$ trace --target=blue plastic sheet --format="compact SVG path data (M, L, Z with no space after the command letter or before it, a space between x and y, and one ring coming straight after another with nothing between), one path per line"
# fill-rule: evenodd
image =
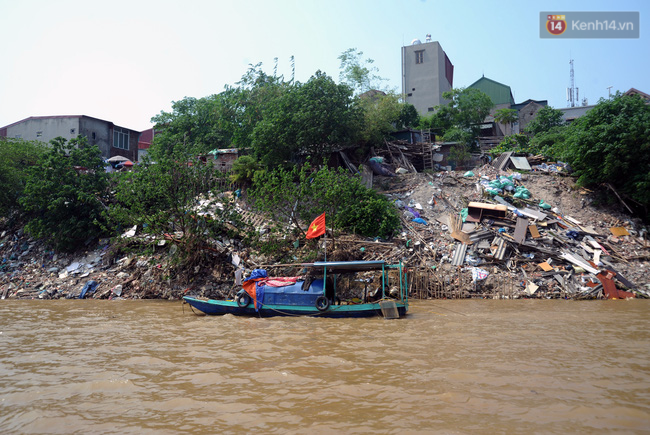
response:
M86 282L79 296L79 299L84 299L86 295L86 294L90 294L94 293L99 284L95 281L93 280L89 280L91 281Z

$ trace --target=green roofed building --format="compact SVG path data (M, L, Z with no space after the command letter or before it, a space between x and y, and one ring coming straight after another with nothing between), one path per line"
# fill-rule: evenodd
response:
M511 88L508 86L483 76L478 80L467 87L478 89L486 94L490 97L496 108L508 108L515 104Z

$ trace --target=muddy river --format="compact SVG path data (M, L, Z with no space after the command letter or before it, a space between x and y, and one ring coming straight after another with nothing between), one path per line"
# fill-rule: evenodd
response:
M423 433L641 433L650 430L650 301L472 300L413 301L409 316L400 320L364 319L280 318L271 319L197 316L179 302L145 301L0 301L0 434L60 433L65 434L286 433Z

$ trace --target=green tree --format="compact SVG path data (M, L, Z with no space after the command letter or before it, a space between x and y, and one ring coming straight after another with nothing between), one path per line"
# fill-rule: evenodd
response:
M418 126L421 129L428 129L435 133L437 136L441 137L453 126L453 122L447 111L437 110L430 115L426 117L421 117Z
M23 196L20 200L20 204L28 214L29 221L25 228L32 236L43 239L62 251L73 251L89 240L101 236L104 221L102 213L106 209L108 180L98 146L87 146L86 137L80 136L67 142L64 138L58 137L51 141L52 147L47 150L37 164L30 168Z
M517 110L513 109L504 108L496 110L494 117L495 121L501 124L511 126L510 130L512 131L512 124L518 120L518 115Z
M545 106L537 112L534 119L527 124L525 128L525 132L534 136L543 133L549 132L552 128L564 125L563 114L561 110L555 109L549 106Z
M213 149L229 145L231 138L226 132L220 129L217 120L222 100L221 96L217 95L198 99L190 97L172 103L172 112L162 112L152 118L157 133L154 139L150 152L153 158L158 159L179 153L196 154L206 153Z
M443 98L451 101L447 105L440 108L443 113L448 112L453 124L460 128L467 129L471 129L482 123L489 114L494 105L488 95L477 89L473 88L462 88L443 93Z
M370 90L383 90L382 86L382 82L386 80L378 75L378 69L373 65L374 59L363 59L363 52L355 48L350 48L337 57L340 61L340 65L339 82L347 85L354 90L355 95L359 95Z
M360 127L359 137L360 143L369 146L384 146L384 140L388 137L390 133L400 129L417 126L419 122L419 115L414 106L408 103L401 102L401 96L391 92L386 93L378 91L375 93L365 93L358 97L357 102L363 114L363 121Z
M617 93L616 97L608 100L601 99L596 106L569 126L566 142L566 157L577 175L579 184L584 185L609 183L629 198L644 206L647 215L647 209L650 205L650 107L639 96L628 96Z
M190 263L210 249L206 240L225 234L233 235L234 228L245 228L234 211L232 196L222 193L222 177L226 177L209 162L206 164L197 159L189 161L172 158L163 159L155 163L147 162L137 167L131 172L118 174L121 179L116 189L115 200L108 213L111 223L122 228L137 225L142 232L160 238L165 238L172 234L178 247L178 258L185 264Z
M244 155L236 159L233 164L230 177L231 181L238 184L243 185L252 183L255 173L261 169L259 163L251 156Z
M317 158L328 154L335 146L353 143L360 125L361 113L358 106L354 104L351 89L345 85L338 85L327 75L319 71L304 84L295 83L280 96L267 104L264 118L256 124L252 134L252 147L257 158L267 168L290 163L291 159L299 153Z
M273 107L273 100L281 96L290 85L283 78L265 74L259 63L251 66L234 87L227 86L223 92L199 99L190 97L172 103L172 112L162 112L152 118L157 133L150 151L152 158L156 159L179 154L189 156L206 153L214 149L235 147L244 148L251 146L253 131L257 123L261 122L269 109Z
M416 109L413 105L409 103L403 102L400 106L400 112L397 123L397 128L407 128L418 127L420 120L420 116Z
M533 154L541 154L548 158L553 159L566 160L566 149L565 144L570 127L568 126L556 126L551 128L547 131L541 131L531 138L529 142L528 151Z
M29 175L29 169L36 164L45 152L46 148L44 144L38 141L31 142L20 139L0 138L0 216L6 216L13 210L18 209L18 201L22 194Z
M358 103L363 112L364 121L361 125L360 135L361 141L368 145L376 146L380 146L384 144L384 140L390 132L395 131L401 114L401 105L399 101L399 97L393 94L379 93L371 96L367 95L363 95L359 98Z
M305 233L300 224L300 214L303 210L304 205L309 203L307 189L311 176L311 167L306 164L302 166L294 166L289 169L281 167L268 171L258 171L254 173L253 186L249 191L250 197L254 200L255 208L266 213L273 218L273 222L278 226L288 223L293 224L300 232Z
M466 145L473 146L480 131L480 125L489 114L494 105L489 96L477 89L473 88L459 88L442 94L443 98L449 100L448 105L437 106L434 114L422 120L420 124L423 128L431 128L437 135L447 137L447 131L453 128L467 132L469 138L466 142ZM459 133L453 133L455 136Z
M521 152L529 152L529 144L530 138L524 134L520 133L507 136L505 136L501 143L496 147L490 149L489 153L496 156L502 153L510 151Z
M395 208L385 198L374 191L365 187L359 175L351 176L342 168L333 171L325 166L316 171L306 164L301 167L295 167L291 170L279 169L274 171L257 173L251 195L255 200L255 206L275 217L276 222L291 222L304 234L304 229L300 226L300 221L308 223L316 216L326 212L328 228L338 231L346 230L369 236L390 237L399 227L399 217Z
M399 216L395 207L390 203L386 197L365 186L359 174L351 176L344 168L330 169L323 165L314 175L309 190L313 207L311 215L317 215L319 210L325 211L329 217L330 227L335 230L343 230L369 237L391 237L400 227Z

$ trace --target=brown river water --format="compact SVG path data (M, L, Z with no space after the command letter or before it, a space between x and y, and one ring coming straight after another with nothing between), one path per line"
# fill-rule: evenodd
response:
M65 434L286 433L386 433L413 434L444 433L650 433L650 301L474 300L412 301L409 315L402 319L243 318L198 316L180 302L63 300L55 301L0 301L0 434L60 433Z

